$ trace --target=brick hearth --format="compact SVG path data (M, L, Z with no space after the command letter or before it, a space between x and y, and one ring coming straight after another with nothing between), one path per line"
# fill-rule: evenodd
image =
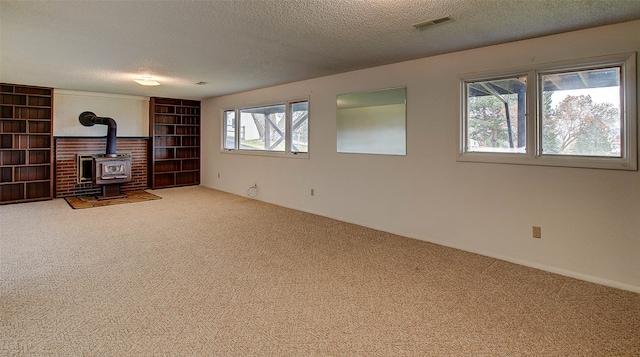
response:
M55 191L55 198L63 197L98 194L101 192L101 187L90 183L78 183L77 154L100 154L106 151L106 138L95 138L79 137L71 138L58 136L55 140L55 170L56 174ZM122 185L123 192L148 188L148 148L149 138L118 138L116 148L117 153L131 153L132 157L131 167L132 173L132 181Z

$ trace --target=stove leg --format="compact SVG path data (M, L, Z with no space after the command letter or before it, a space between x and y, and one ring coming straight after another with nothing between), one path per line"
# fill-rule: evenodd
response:
M98 196L97 199L100 200L108 199L123 198L128 197L125 195L120 193L120 185L118 184L110 184L106 185L102 185L102 196Z

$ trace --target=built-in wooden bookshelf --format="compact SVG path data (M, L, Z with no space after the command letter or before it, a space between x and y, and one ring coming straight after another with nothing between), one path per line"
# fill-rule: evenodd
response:
M0 83L0 204L23 202L50 199L53 191L52 170L52 99L53 90L49 88Z
M150 131L152 138L151 156L149 174L149 187L154 188L173 187L177 186L196 185L200 183L200 101L151 97L150 102Z

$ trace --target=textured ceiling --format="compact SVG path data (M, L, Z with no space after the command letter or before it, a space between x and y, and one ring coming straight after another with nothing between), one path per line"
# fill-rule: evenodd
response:
M15 1L0 0L0 80L4 82L86 91L151 96L163 96L200 99L455 51L607 24L640 19L640 0L321 0L287 1L282 0L226 1ZM157 87L143 87L131 81L142 74L154 75L162 84ZM454 20L420 31L411 25L450 15Z

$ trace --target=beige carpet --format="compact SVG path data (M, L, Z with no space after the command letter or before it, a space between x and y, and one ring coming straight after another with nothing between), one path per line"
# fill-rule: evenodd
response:
M164 199L138 204L109 206L98 209L73 210L62 200L0 206L0 355L5 356L640 356L640 295L564 277L449 248L405 238L200 187L187 187L152 191Z

